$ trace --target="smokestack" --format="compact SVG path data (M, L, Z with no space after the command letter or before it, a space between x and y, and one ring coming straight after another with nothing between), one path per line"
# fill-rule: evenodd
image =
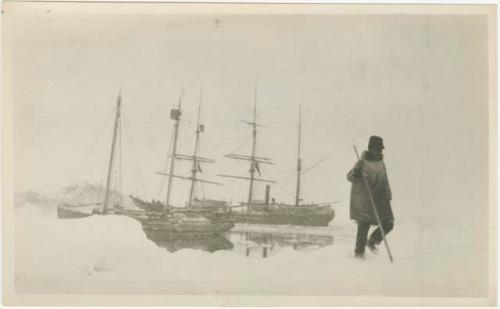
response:
M270 194L270 185L268 184L266 185L265 196L265 203L266 205L269 204Z

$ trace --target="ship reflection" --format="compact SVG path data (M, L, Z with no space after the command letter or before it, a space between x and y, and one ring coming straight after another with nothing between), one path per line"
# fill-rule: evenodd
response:
M158 235L153 232L146 232L147 238L154 242L158 246L164 248L170 252L174 252L183 249L191 249L202 250L208 252L214 252L220 250L229 250L233 249L233 245L226 237L218 235L206 236L184 236L166 237L162 237L162 235Z
M300 234L301 233L284 233L236 231L231 233L230 238L234 246L233 251L243 254L248 257L257 257L266 258L275 254L281 250L287 248L302 251L308 251L334 244L334 237L330 235Z
M255 258L266 258L271 256L286 248L302 251L309 251L334 244L334 238L332 235L316 234L309 234L293 232L276 232L270 231L262 232L253 230L251 231L244 231L238 230L229 232L223 235L200 237L175 237L165 238L150 232L146 233L147 237L158 246L164 248L170 252L174 252L183 249L189 249L202 250L208 252L214 252L220 250L232 251L245 256Z

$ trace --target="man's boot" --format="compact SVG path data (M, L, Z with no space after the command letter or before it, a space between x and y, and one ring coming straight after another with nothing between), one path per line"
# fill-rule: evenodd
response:
M363 253L356 252L354 253L354 257L355 259L359 259L361 260L365 259L365 255L364 251Z
M371 239L370 239L367 244L367 246L370 250L372 253L377 254L378 254L378 248L376 246L375 241L374 241Z

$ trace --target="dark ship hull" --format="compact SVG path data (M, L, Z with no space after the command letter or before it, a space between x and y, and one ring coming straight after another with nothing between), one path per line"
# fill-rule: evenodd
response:
M230 216L237 222L246 223L262 224L281 225L323 226L327 226L334 217L336 212L329 206L307 205L298 206L281 204L273 205L255 205L251 204L249 210L239 211L233 211Z
M148 218L140 220L144 231L153 238L170 238L187 237L191 238L211 236L212 235L220 235L230 230L235 224L233 221L220 221L220 222L207 219L203 217L199 218L188 217L186 218L170 217L162 215L157 216L151 215Z
M57 217L60 219L72 219L83 218L91 216L96 213L94 210L88 211L88 209L84 209L79 207L75 207L62 205L57 206Z
M123 215L128 215L138 220L142 225L142 227L150 239L167 239L183 237L188 238L197 238L223 234L233 228L235 224L226 211L222 210L195 208L176 208L172 207L168 208L166 213L158 211L159 205L154 202L146 202L132 196L132 199L138 207L145 211L132 213L127 212Z

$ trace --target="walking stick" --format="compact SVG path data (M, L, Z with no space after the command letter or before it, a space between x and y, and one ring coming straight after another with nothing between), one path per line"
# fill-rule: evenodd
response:
M361 173L363 181L368 193L371 204L382 236L387 252L389 259L391 263L393 262L393 258L387 241L386 239L384 230L378 213L374 199L367 180L362 172ZM355 152L358 160L360 160L360 157L357 149L355 145L353 145L354 149Z

